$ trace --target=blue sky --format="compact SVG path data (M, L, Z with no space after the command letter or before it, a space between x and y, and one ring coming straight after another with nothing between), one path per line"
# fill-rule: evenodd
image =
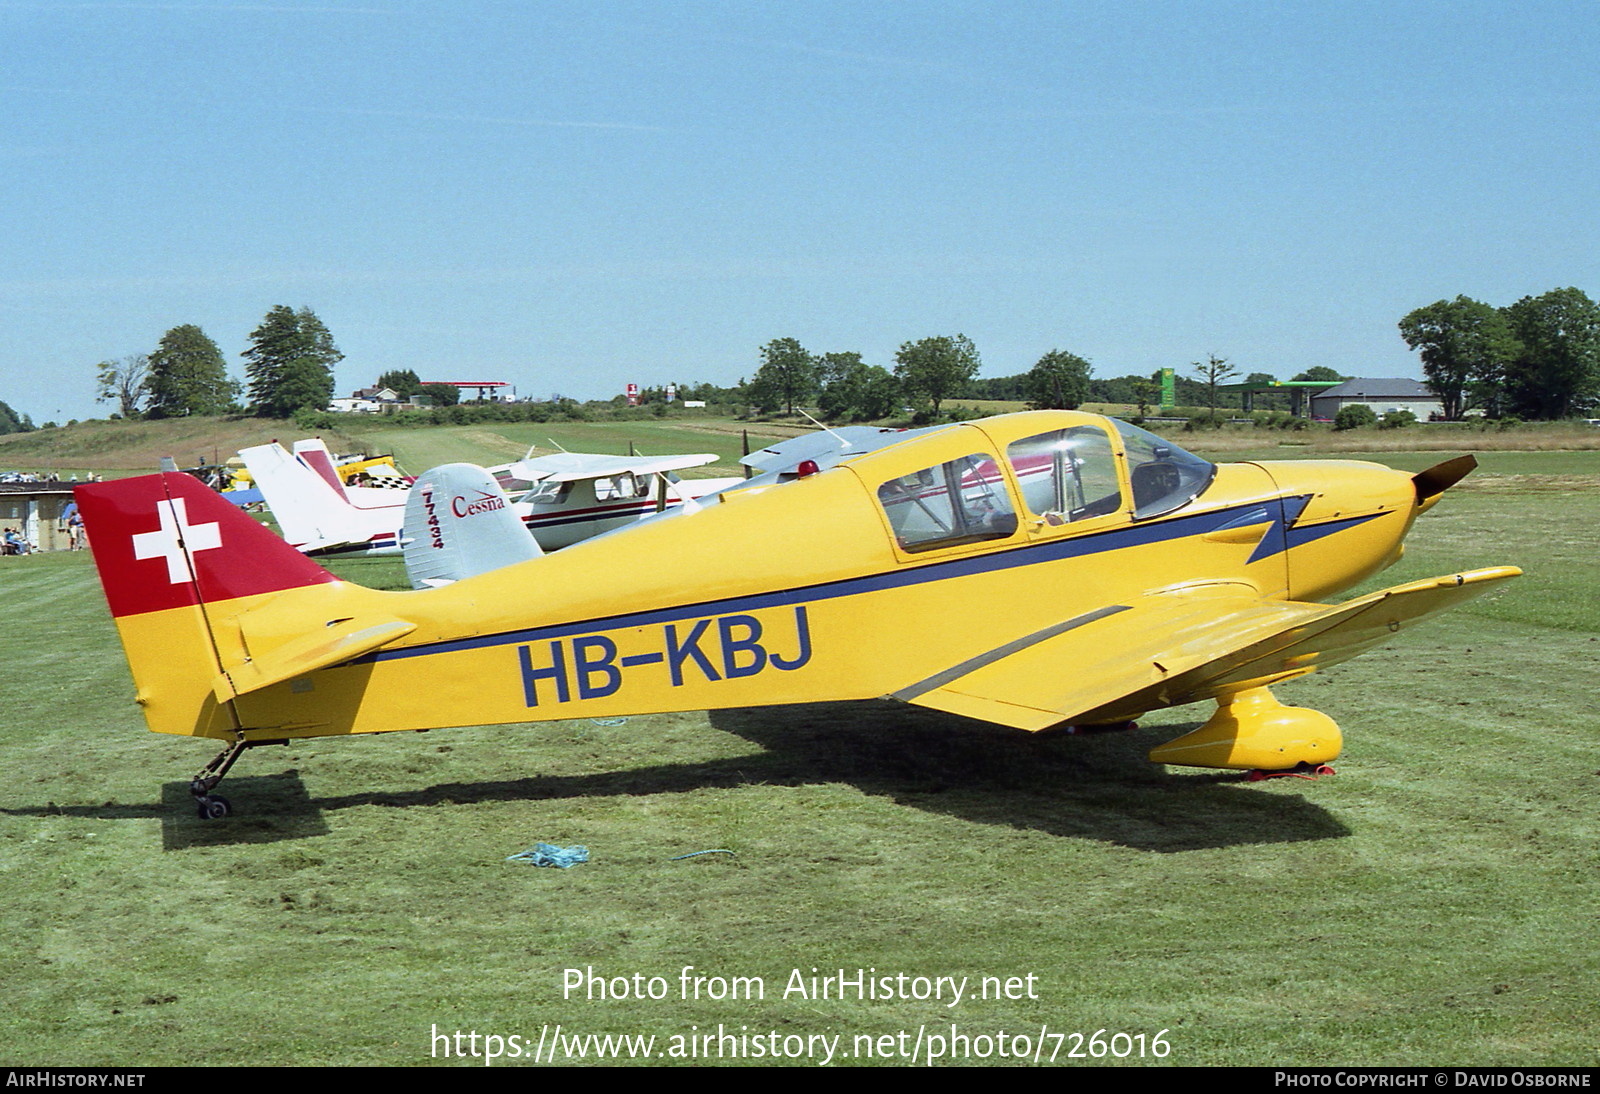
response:
M202 325L240 376L249 333L274 304L313 307L347 356L337 370L341 394L398 367L435 379L506 379L525 394L608 398L628 382L732 381L755 372L762 343L793 336L815 352L855 350L886 367L902 342L961 331L979 346L986 376L1022 372L1053 347L1085 355L1103 377L1187 365L1212 353L1283 379L1316 364L1364 375L1420 375L1395 325L1412 308L1461 293L1497 304L1571 284L1599 296L1600 7L1590 3L707 3L360 0L353 2L0 2L0 398L38 421L105 415L93 401L96 361L151 350L171 326Z

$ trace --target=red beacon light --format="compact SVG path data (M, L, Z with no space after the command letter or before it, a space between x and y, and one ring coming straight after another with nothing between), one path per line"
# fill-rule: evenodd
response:
M797 465L796 472L797 478L806 478L819 472L819 467L815 460L808 459L802 461Z

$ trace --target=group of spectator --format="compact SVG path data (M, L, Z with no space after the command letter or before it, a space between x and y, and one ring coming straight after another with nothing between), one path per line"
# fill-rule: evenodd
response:
M18 527L6 527L0 534L0 555L25 555L39 551L38 545L27 538ZM84 550L87 544L84 524L81 514L74 508L62 521L59 530L66 532L70 550Z
M6 471L0 473L0 484L53 483L62 481L58 472L40 472ZM71 474L66 481L73 483L81 482L102 482L100 475L90 472L81 480L76 473Z

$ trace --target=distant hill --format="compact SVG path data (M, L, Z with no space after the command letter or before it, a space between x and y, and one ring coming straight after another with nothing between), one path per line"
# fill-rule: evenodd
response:
M172 456L182 468L227 459L243 447L267 443L277 438L288 444L302 435L290 421L269 419L180 418L155 421L86 421L63 427L0 435L0 471L93 471L111 474L156 471L162 456ZM323 431L322 436L336 452L361 450L360 442L339 431Z

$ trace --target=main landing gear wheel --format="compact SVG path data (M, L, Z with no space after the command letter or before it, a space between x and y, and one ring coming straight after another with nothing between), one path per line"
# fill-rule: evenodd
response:
M225 818L232 813L231 803L226 798L219 795L211 795L198 800L198 816L204 820L213 820Z

